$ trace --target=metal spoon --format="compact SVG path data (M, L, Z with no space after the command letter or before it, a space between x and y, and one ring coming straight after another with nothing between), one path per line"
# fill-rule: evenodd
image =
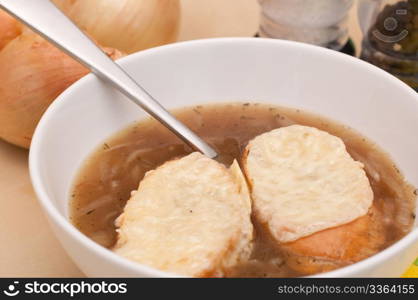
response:
M78 61L87 67L100 78L111 84L122 93L169 129L194 149L199 151L211 158L215 158L217 155L216 151L182 123L175 118L166 110L144 89L127 74L120 66L115 63L98 47L70 20L49 0L0 0L0 8L5 10Z

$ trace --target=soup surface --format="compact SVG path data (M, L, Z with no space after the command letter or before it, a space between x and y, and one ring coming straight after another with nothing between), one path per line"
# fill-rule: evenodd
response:
M217 150L220 155L217 160L229 166L236 159L240 159L241 153L249 140L262 133L281 127L296 124L311 126L326 131L343 139L349 152L353 158L363 163L374 193L374 203L385 217L375 221L381 223L385 242L381 250L395 242L411 230L415 217L415 202L416 190L406 182L390 158L378 146L348 127L330 120L300 110L255 103L229 103L197 106L182 109L174 112L177 117ZM116 236L114 221L121 213L132 190L136 190L140 181L147 171L151 170L171 159L188 154L193 151L174 135L153 119L146 119L132 125L111 137L87 158L75 180L71 195L70 208L70 218L74 225L83 233L101 245L110 248L115 244ZM277 250L271 247L255 222L256 242L251 260L231 271L229 276L240 277L278 277L301 276L306 274L296 273L288 268Z

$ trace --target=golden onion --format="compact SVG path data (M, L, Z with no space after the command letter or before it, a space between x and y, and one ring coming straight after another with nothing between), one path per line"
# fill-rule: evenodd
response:
M74 82L88 73L87 69L15 20L5 12L0 11L0 138L22 147L28 148L35 128L43 113L59 94ZM115 59L122 56L120 50L126 53L130 53L143 49L175 41L179 28L180 0L53 0L67 15L93 39L100 45L112 48L104 48L109 56Z
M74 22L91 36L101 45L118 49L126 53L132 53L144 49L176 41L178 32L180 19L180 5L179 0L53 0Z
M14 144L25 148L29 147L34 130L43 113L59 94L63 92L66 88L89 72L86 68L39 36L29 30L25 30L22 34L7 44L0 53L0 138ZM120 52L113 49L104 49L114 59L122 56Z

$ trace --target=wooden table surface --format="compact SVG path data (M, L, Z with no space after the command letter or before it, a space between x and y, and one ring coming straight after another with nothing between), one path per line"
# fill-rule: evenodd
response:
M0 141L0 277L80 277L84 276L67 255L53 234L41 209L31 186L28 171L28 152L24 150ZM179 40L186 40L213 37L240 36L253 36L257 29L258 23L259 8L256 0L182 0L182 21ZM361 38L354 9L350 17L350 34L357 45Z

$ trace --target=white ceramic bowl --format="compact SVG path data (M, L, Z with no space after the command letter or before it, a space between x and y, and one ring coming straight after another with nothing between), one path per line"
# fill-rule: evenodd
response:
M218 101L251 101L264 102L305 109L339 121L356 129L376 142L391 155L406 177L413 184L418 187L418 138L418 95L403 83L380 69L352 57L318 47L287 41L247 38L225 38L179 43L143 51L121 59L119 63L168 109ZM75 174L83 161L99 143L109 136L145 115L141 110L113 89L106 86L93 75L88 75L65 91L50 107L41 120L32 142L29 161L32 182L40 202L57 236L66 250L83 272L90 276L113 277L122 276L155 277L171 275L145 266L131 262L98 245L83 235L68 220L68 208L69 190ZM414 230L397 243L368 259L344 268L320 275L333 277L376 276L399 276L418 254L418 230L416 222Z

